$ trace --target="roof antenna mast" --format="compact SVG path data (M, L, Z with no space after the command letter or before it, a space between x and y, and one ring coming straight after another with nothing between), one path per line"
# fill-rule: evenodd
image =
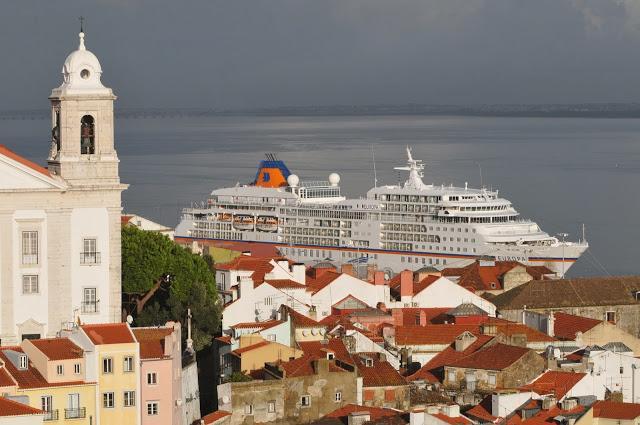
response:
M84 29L83 31L84 26L84 22L85 18L82 16L79 17L80 25L80 32L83 33L84 33Z
M371 150L373 163L374 181L374 188L377 188L377 176L376 167L375 154L373 145L371 145Z

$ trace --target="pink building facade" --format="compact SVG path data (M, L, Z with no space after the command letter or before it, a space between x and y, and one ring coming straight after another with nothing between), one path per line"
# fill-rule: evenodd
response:
M140 397L141 401L141 425L182 424L184 420L183 416L182 397L181 330L179 323L169 322L163 327L136 328L132 329L140 345L141 373Z

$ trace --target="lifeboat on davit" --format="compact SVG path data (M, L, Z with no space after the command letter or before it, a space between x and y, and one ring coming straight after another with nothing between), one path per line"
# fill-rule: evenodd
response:
M277 217L271 216L259 216L256 221L256 228L258 231L269 232L276 232L278 229L278 221Z
M247 215L235 215L233 218L233 227L239 230L254 230L254 220L253 216Z

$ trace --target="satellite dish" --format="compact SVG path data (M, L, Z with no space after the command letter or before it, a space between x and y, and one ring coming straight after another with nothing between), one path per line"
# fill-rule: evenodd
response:
M131 315L127 315L126 320L126 321L130 326L133 322L133 317Z

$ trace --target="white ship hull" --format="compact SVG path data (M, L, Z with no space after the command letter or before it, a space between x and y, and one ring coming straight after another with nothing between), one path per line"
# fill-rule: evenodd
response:
M521 219L510 201L499 196L497 191L425 184L422 180L422 165L407 148L408 166L396 169L409 171L409 178L403 185L377 186L367 192L366 198L348 199L342 196L338 184L341 178L336 174L331 174L328 181L301 182L273 155L262 161L255 181L248 185L213 190L206 205L184 209L182 219L176 230L176 238L271 244L291 259L309 264L328 261L336 265L348 263L356 265L370 264L391 274L405 270L431 266L439 269L464 266L480 258L488 257L501 261L517 261L524 264L545 266L559 275L564 275L589 246L586 242L566 242L546 233L533 221Z

